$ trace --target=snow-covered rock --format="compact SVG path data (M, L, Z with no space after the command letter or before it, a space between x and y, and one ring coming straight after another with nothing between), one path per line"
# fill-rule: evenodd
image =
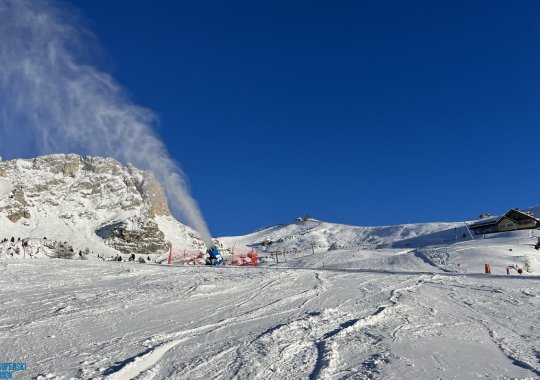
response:
M57 154L28 159L0 161L0 241L6 238L25 239L31 238L50 241L66 242L77 251L88 248L97 254L153 254L167 252L169 240L174 244L201 249L204 245L193 230L175 220L170 213L163 189L150 173L136 168L131 165L123 165L111 158L85 157L74 154ZM46 247L34 240L32 244L39 244L46 253Z

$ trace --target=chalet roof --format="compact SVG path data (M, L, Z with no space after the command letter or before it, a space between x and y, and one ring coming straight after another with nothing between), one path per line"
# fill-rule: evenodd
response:
M504 216L499 217L493 218L492 218L479 221L468 226L471 230L472 229L493 225L496 225Z
M505 215L506 217L516 221L520 220L533 219L538 221L540 220L535 217L530 213L520 211L519 209L510 209Z
M505 215L480 221L476 223L469 225L469 228L475 230L473 229L484 227L495 225L499 223L503 218L507 218L515 222L523 220L531 219L536 221L539 226L540 224L540 219L536 218L531 214L520 211L517 209L510 209Z

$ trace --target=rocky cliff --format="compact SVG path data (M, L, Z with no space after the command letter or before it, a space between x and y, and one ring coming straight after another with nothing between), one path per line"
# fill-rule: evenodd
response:
M203 244L194 231L176 221L171 215L163 189L150 173L136 168L131 165L123 165L114 159L98 157L85 157L73 154L62 154L0 162L0 240L14 236L25 238L44 238L67 241L77 249L89 248L95 252L150 254L166 252L168 240L177 246L202 248Z

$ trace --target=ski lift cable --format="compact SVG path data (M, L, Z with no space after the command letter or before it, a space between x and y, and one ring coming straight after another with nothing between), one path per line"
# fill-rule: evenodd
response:
M476 240L472 234L467 224L467 223L464 222L464 224L476 247L481 257L484 262L484 264L487 264L487 262L484 257L480 248Z

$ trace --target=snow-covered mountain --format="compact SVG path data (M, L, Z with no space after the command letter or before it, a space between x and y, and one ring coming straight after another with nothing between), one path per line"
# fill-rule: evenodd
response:
M405 248L440 244L446 244L471 239L463 222L410 224L374 227L362 227L324 222L308 217L303 217L293 222L269 227L244 236L224 237L218 239L225 247L240 246L246 246L264 250L292 252L313 251L317 252L350 249Z
M472 239L467 226L479 219L457 222L437 222L365 227L326 222L315 219L306 215L288 223L267 227L246 235L223 237L219 238L220 243L226 248L239 247L247 247L274 252L320 252L340 250L345 250L393 248L417 248L438 245L447 245L467 241ZM540 216L540 206L529 208L522 210ZM529 234L528 230L519 232L518 235Z
M168 240L176 247L200 248L205 247L195 231L175 220L170 213L162 187L149 173L129 165L123 165L111 158L85 157L73 154L57 154L28 159L0 161L0 240L33 239L30 247L35 250L34 254L43 253L61 242L74 251L89 250L97 254L109 255L118 253L153 254L166 252Z
M269 227L247 235L218 238L224 254L244 255L254 249L258 252L263 261L269 264L290 267L313 268L357 268L396 271L424 271L428 270L458 272L466 271L471 273L484 271L484 264L489 263L496 273L505 273L506 268L521 268L530 273L536 273L540 268L540 257L538 251L534 248L539 236L538 230L528 230L514 231L478 236L473 240L466 226L469 222L411 224L375 227L359 227L325 222L306 217L290 223ZM540 210L536 208L527 209L536 215Z
M62 154L0 162L0 254L29 254L33 256L69 255L70 252L88 251L107 256L114 256L118 253L144 255L166 253L167 242L171 242L177 252L187 250L189 255L204 250L204 244L193 230L177 221L171 216L162 187L149 173L129 165L123 165L111 158L87 157L71 154ZM410 224L375 227L362 227L324 222L305 216L289 223L268 227L247 235L219 238L219 243L226 258L234 251L240 253L255 249L263 255L293 253L301 254L347 251L376 251L378 255L383 253L381 249L408 249L432 246L444 246L466 242L471 239L464 222ZM30 238L26 253L21 243ZM538 215L540 208L529 209ZM518 236L529 233L521 232Z

